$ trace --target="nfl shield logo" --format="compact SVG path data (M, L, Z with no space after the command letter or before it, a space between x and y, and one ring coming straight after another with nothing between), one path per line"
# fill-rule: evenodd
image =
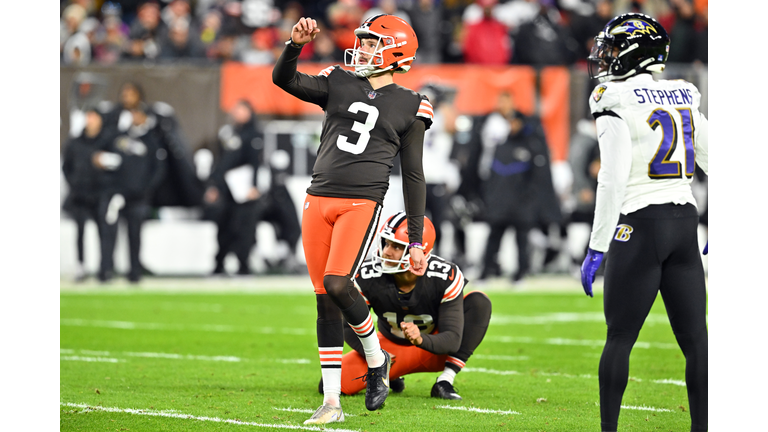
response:
M368 91L368 96L371 100L375 98L378 94L374 91L370 91L369 93Z

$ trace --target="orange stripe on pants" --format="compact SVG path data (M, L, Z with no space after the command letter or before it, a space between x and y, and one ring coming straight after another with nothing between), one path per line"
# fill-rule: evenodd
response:
M322 282L325 275L351 276L365 257L370 246L375 239L381 206L373 200L324 197L307 195L304 205L302 220L302 243L310 277L316 294L327 294Z
M381 347L396 358L390 370L390 379L395 379L408 374L428 372L443 372L447 355L436 355L413 345L409 346L397 345L386 338L381 332L377 332ZM345 394L352 395L366 388L362 379L355 379L364 375L367 371L367 364L365 358L355 351L350 351L342 357L341 391Z

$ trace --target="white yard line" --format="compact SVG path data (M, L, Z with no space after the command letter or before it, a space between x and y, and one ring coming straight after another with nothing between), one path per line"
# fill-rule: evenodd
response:
M161 411L149 410L126 408L91 406L84 404L65 403L61 402L60 405L63 406L82 409L86 411L100 411L116 413L124 413L138 415L162 417L222 423L226 423L247 426L252 426L266 428L294 429L299 430L338 432L360 432L355 430L330 428L311 426L304 426L280 424L268 424L251 422L247 422L235 419L224 419L216 417L199 416L195 416L188 414L180 413L174 410L170 411Z
M474 412L490 414L515 415L520 415L520 412L512 411L492 410L488 409L474 408L470 407L456 406L445 405L443 406L436 406L436 408L458 410Z
M685 381L676 380L670 379L663 379L661 380L656 380L652 381L655 383L662 384L669 384L686 387L686 385Z
M512 324L525 325L537 325L563 323L586 322L590 322L605 323L605 318L603 312L586 312L582 313L572 312L555 312L538 315L506 315L502 314L492 315L491 320L491 325L508 325ZM645 321L646 324L669 324L668 317L664 314L653 313L655 314L649 314Z
M61 356L59 360L68 361L74 361L97 362L105 362L112 363L125 362L125 360L113 358L103 357L94 357L72 356Z
M90 327L111 328L130 330L162 330L185 331L193 330L198 331L227 332L240 332L266 334L310 335L315 335L315 329L291 328L253 327L239 327L228 325L205 325L162 323L146 323L123 321L99 320L69 319L60 319L60 326Z
M244 361L241 358L232 356L214 356L192 355L187 355L163 353L143 352L125 352L124 354L128 356L135 357L157 358L176 359L198 360L209 361L239 362Z
M485 373L499 375L520 375L520 372L511 370L507 371L503 371L484 368L464 367L461 372L472 372Z
M577 346L602 347L606 344L604 340L579 340L560 338L553 338L541 339L526 337L496 336L489 336L484 339L491 341L505 343L528 343L533 344L560 345ZM678 344L664 343L635 342L634 348L650 349L652 348L659 349L668 349L679 350Z
M674 410L662 408L658 408L643 406L627 406L623 405L622 404L621 409L636 410L646 411L661 412L675 412Z
M294 408L290 407L286 408L281 408L273 407L274 410L292 412L298 412L302 413L313 414L316 410L308 409ZM344 412L345 417L355 417L356 415Z
M115 352L86 350L60 349L61 359L66 360L99 361L123 362L124 360L110 359L112 360L82 360L88 358L94 359L91 357L84 357L72 356L77 353L90 356L109 357L122 356L148 358L155 358L181 360L222 361L220 362L247 362L249 359L232 356L212 356L169 353L145 352ZM268 359L259 361L272 361L285 364L312 364L311 359L299 358L297 359Z
M483 368L465 367L461 372L470 373L484 373L498 375L527 375L549 377L577 378L588 379L596 379L599 377L589 374L582 374L578 375L562 373L557 373L537 372L533 373L525 372L525 373L513 370L499 370ZM684 386L686 385L684 381L669 379L663 379L659 380L649 381L656 384L668 384L680 386ZM629 377L630 381L637 382L642 382L645 380L634 377Z
M505 361L518 361L529 360L529 356L515 356L493 355L480 355L476 354L472 356L472 359L492 360Z

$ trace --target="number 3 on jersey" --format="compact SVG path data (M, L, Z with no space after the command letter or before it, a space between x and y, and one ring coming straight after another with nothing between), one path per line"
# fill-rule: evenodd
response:
M657 109L652 112L647 121L648 125L655 131L660 125L662 129L662 140L655 154L648 167L648 174L651 179L682 178L681 162L669 160L675 152L678 140L678 129L674 116L669 112L663 109ZM693 141L693 129L692 114L689 108L676 109L682 121L683 140L685 148L685 176L689 178L693 176L695 168L695 145Z
M347 136L343 135L339 135L336 144L339 149L356 155L360 154L365 150L370 139L370 131L374 128L380 113L376 107L360 102L353 102L347 110L355 114L362 111L367 114L364 124L357 121L353 122L352 130L360 135L356 143L350 143Z

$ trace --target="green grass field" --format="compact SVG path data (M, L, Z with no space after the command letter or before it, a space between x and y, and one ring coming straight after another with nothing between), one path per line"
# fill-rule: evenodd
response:
M315 301L307 278L273 278L268 279L180 282L147 279L137 288L116 283L108 286L61 284L60 311L60 431L175 431L322 430L302 424L323 401L317 390L320 372L315 335ZM533 279L516 288L491 284L484 289L494 304L491 324L485 339L454 382L464 401L446 401L428 397L437 374L407 375L404 393L391 393L382 410L367 412L362 394L341 397L347 421L330 425L324 430L386 431L600 431L597 369L605 335L600 292L592 300L584 295L577 280ZM623 402L619 430L654 431L688 431L690 422L684 377L684 359L676 343L659 296L631 356L630 380Z

